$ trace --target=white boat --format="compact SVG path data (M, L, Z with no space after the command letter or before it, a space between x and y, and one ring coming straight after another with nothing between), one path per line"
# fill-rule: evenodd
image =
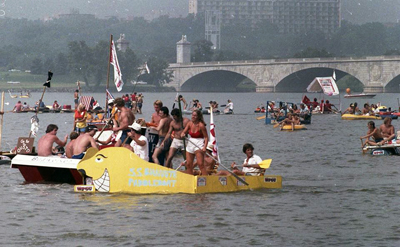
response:
M348 94L344 95L344 98L372 98L376 96L376 94L364 93L360 93L362 94Z

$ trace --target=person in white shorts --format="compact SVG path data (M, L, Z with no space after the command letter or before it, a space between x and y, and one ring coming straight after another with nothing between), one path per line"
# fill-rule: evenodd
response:
M168 132L165 137L167 140L171 137L173 132L173 140L169 150L168 156L166 162L166 167L172 168L172 160L178 150L182 150L185 157L185 147L187 143L186 141L184 144L184 139L182 139L181 134L184 128L185 128L189 121L189 119L185 118L182 119L179 109L174 108L171 112L171 115L173 119L170 123ZM163 147L164 143L162 143Z

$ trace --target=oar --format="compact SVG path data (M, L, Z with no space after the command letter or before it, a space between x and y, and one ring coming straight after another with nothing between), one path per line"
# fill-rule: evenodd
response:
M244 184L246 185L250 185L247 182L234 173L232 172L228 169L221 163L217 160L211 155L206 152L204 153L209 156L211 158L216 162L218 163L227 171L238 180ZM185 137L185 139L186 139L200 150L202 150L197 144L193 143L190 139Z
M265 114L264 116L261 116L256 118L257 120L261 120L266 118Z
M2 142L2 133L3 123L3 119L4 115L2 114L1 113L0 128L0 151L2 146L1 144L2 144L1 140ZM3 112L4 112L4 100L5 94L3 90L1 97L1 106L0 111Z
M101 131L97 137L98 139L104 131L105 129L110 123L114 117L117 112L117 109L114 113L103 127Z
M280 124L281 123L278 123L274 124L273 128L277 128Z
M261 166L259 167L263 169L267 169L269 168L272 161L272 159L268 159L264 160L258 164L257 165ZM243 167L243 165L240 166Z

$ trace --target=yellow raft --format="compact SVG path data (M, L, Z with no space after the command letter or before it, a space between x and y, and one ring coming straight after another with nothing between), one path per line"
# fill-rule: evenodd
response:
M305 130L307 129L305 125L301 124L302 125L296 125L294 126L294 130ZM290 125L285 125L280 129L283 131L292 131L292 126Z
M282 187L282 177L274 175L262 176L241 176L241 178L250 185L246 185L238 180L233 176L196 176L190 175L152 163L143 160L127 149L122 147L112 147L99 150L90 148L84 157L77 166L78 171L85 177L85 180L88 185L76 185L74 190L80 192L86 192L93 191L116 193L153 194L191 193L189 194L202 193L210 193L231 192L265 188L270 189Z
M379 116L377 116L371 115L373 116L363 115L347 114L343 114L342 116L342 120L380 120L383 119Z

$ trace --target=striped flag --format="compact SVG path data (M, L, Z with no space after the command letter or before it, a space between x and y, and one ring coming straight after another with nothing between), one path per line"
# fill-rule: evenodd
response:
M114 82L116 86L118 92L120 92L121 91L124 84L122 78L122 76L118 61L116 50L113 39L111 42L110 53L111 51L110 62L114 68Z
M215 125L213 119L213 109L214 108L210 107L210 141L213 145L214 146L212 154L217 157L218 162L220 163L220 159L218 151L217 141L216 140L216 136Z
M80 103L81 103L86 107L84 108L88 111L91 107L91 104L93 97L91 96L81 96L80 99Z
M107 101L109 99L116 99L114 97L108 89L106 89L106 97Z

